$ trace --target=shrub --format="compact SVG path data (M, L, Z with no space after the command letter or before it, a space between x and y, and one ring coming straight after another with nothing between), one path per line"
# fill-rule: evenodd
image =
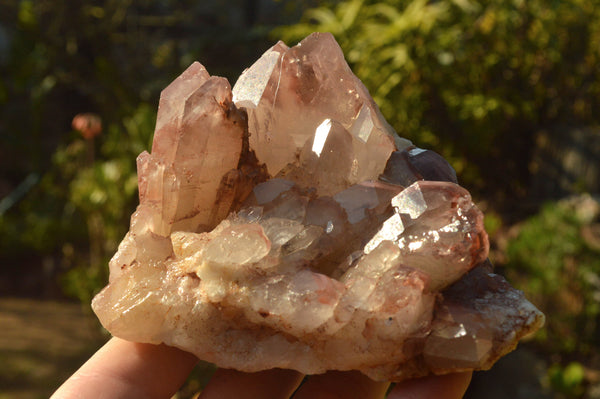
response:
M508 243L506 272L509 278L531 298L547 315L546 327L536 335L537 340L547 352L562 355L564 359L580 356L586 357L597 351L600 346L600 271L600 203L587 195L547 204L538 213L521 224L519 234Z

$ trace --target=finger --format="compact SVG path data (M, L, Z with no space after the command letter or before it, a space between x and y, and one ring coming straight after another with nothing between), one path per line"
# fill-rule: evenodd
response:
M117 338L112 338L60 387L51 398L54 399L97 398L146 398L157 399L170 398L185 381L188 375L198 361L196 357L179 349L163 345L155 345L134 343Z
M379 399L383 398L390 383L384 382L377 382L370 379L361 373L356 371L343 372L337 371L331 371L324 374L309 377L294 396L294 399L350 399L354 398L361 399Z
M463 397L471 380L472 372L459 373L437 376L430 376L402 382L397 384L388 395L387 399L436 399L440 398L449 399L459 399Z
M293 392L301 382L303 375L297 371L291 370L275 369L252 373L246 373L235 370L225 369L218 369L200 395L199 399L288 399Z

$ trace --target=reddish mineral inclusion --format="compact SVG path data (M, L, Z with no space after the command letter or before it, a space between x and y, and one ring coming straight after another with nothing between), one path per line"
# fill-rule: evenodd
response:
M455 172L440 156L398 137L382 116L363 84L353 75L332 35L315 33L290 49L280 41L240 76L232 91L226 79L210 76L202 64L194 63L161 93L152 152L138 156L140 204L131 220L131 228L110 263L110 282L91 304L103 325L114 335L134 342L163 343L179 347L221 367L253 372L278 367L313 374L333 370L359 370L375 380L401 381L406 378L491 367L496 360L514 348L519 340L543 326L544 316L501 277L494 274L487 259L488 243L481 214L465 189L457 185Z

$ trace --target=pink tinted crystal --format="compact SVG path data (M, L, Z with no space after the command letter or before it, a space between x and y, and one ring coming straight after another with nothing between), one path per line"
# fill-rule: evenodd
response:
M132 216L130 229L110 263L110 283L94 298L92 306L102 323L112 334L132 341L173 345L223 367L253 372L277 367L291 368L310 374L334 370L358 370L376 380L398 381L411 377L490 367L498 358L513 348L521 337L540 328L544 316L519 293L485 267L488 247L482 216L466 190L457 185L454 171L438 154L417 148L396 136L359 80L352 74L337 43L330 34L313 34L291 49L279 41L240 77L232 92L225 78L210 77L202 65L195 63L162 92L152 152L138 156L140 205Z
M294 47L289 48L280 42L267 51L257 62L242 74L233 89L234 101L247 110L249 118L250 145L255 151L259 161L265 163L270 174L274 176L288 168L301 166L317 173L312 176L304 176L307 184L315 187L318 191L330 187L331 183L319 182L321 178L345 181L346 187L372 178L383 172L389 155L399 146L402 150L411 144L408 140L400 139L385 120L364 86L352 72L345 61L342 51L330 33L314 33ZM337 158L337 171L333 171L328 167L319 167L318 163L336 162L328 156ZM270 74L268 81L255 78L264 74ZM297 161L300 153L303 160Z

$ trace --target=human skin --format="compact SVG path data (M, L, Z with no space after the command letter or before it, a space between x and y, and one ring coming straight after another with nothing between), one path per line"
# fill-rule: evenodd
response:
M167 346L135 343L116 338L112 338L61 386L50 399L100 398L159 399L169 399L176 393L198 361L196 357L179 349ZM200 399L259 399L287 399L294 393L293 399L335 399L339 398L382 399L390 383L376 382L357 372L344 372L334 371L311 377L297 390L304 376L296 371L277 369L253 373L245 373L234 370L218 369L200 396ZM463 397L471 378L471 372L441 376L433 376L403 382L395 385L388 395L387 399L431 399L435 398L458 399Z

